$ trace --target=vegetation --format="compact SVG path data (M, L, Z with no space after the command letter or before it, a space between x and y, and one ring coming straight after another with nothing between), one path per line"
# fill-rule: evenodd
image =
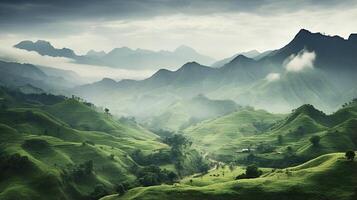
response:
M245 173L242 174L236 177L236 179L252 178L256 178L262 175L263 172L261 170L260 171L256 165L250 165L248 166L247 167Z
M347 151L345 154L345 156L348 160L353 161L355 156L355 152L353 151Z
M44 94L28 95L1 88L0 137L0 199L25 199L29 197L39 199L53 199L54 196L63 199L98 199L107 195L104 199L234 199L275 199L279 198L314 199L328 198L347 200L354 198L357 175L354 159L357 145L356 135L357 109L356 103L350 103L331 115L325 115L310 105L302 106L287 116L271 114L264 111L245 107L228 115L204 121L189 127L181 133L162 130L156 131L160 136L144 128L132 118L118 118L82 99L48 95ZM332 152L347 152L342 153L326 154Z
M115 195L104 198L102 200L131 199L172 199L177 200L186 199L245 199L249 200L268 199L291 199L302 200L309 199L313 200L330 199L353 200L356 196L355 186L357 183L357 163L346 161L343 157L343 153L335 153L321 156L317 158L298 166L282 169L265 170L263 175L257 178L251 179L240 179L235 181L227 170L224 177L220 176L218 177L210 176L191 178L193 187L188 180L178 185L171 186L169 185L163 185L144 188L136 188L128 191L125 195L120 197ZM238 171L232 173L240 173Z
M44 94L34 95L28 95L1 87L0 96L2 105L0 115L0 192L0 199L22 199L30 196L39 199L50 199L54 197L64 199L97 199L103 196L118 191L122 194L132 187L154 185L165 183L172 183L178 180L176 169L164 166L175 165L170 157L172 148L160 141L158 136L135 123L118 119L105 113L96 112L102 110L89 103L75 97L69 98ZM198 153L194 153L189 148L185 148L185 156L181 158L182 164L185 168L182 174L189 174L199 170L195 163L200 157ZM181 149L175 143L171 143L177 149ZM141 149L140 153L135 153L137 149ZM138 154L142 157L134 157Z
M320 146L319 145L319 143L321 138L319 136L315 135L315 136L310 137L309 141L311 142L314 147Z

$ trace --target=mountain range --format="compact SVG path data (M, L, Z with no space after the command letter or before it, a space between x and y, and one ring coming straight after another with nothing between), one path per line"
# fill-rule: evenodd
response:
M174 69L188 61L193 60L209 65L214 62L214 59L199 53L190 47L183 45L178 47L173 51L155 51L143 49L131 49L127 47L115 48L109 52L90 50L84 55L77 55L73 50L66 48L59 49L54 47L49 41L39 40L34 42L26 40L14 45L15 48L36 52L41 55L56 57L63 57L72 59L77 63L93 65L106 66L125 69L135 69L133 70L144 69L146 70L164 68Z
M289 43L280 49L275 50L258 59L249 58L243 55L239 55L221 67L217 68L208 67L195 62L188 62L176 71L161 69L147 79L138 81L128 80L115 81L107 79L94 83L75 88L73 92L101 105L108 105L122 114L134 115L139 112L152 113L159 107L167 106L181 99L189 99L201 93L211 99L230 99L241 105L249 105L275 112L288 112L293 108L306 103L315 105L327 112L332 112L344 102L357 96L356 82L357 66L357 55L356 34L351 34L347 40L337 36L329 36L318 33L313 33L302 28ZM114 98L115 102L100 100L109 95ZM117 108L116 104L125 105L125 110Z

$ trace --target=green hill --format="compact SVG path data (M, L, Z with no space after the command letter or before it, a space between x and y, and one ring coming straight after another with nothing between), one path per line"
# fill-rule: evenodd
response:
M133 187L141 184L138 177L147 170L152 163L166 170L156 172L167 175L170 171L176 173L176 169L166 153L170 151L170 147L160 141L158 136L140 126L133 121L116 118L103 112L97 112L98 108L93 105L74 98L68 98L43 94L29 95L1 88L0 95L0 199L97 199L103 195L113 193L117 185L124 184L128 187ZM196 161L200 156L197 151L189 150L181 161L186 168L183 173L195 173L198 169L193 167ZM137 150L141 150L142 156L139 160L133 156ZM149 160L142 163L140 159Z
M162 129L166 130L175 131L181 130L193 124L195 124L201 121L228 114L237 110L239 107L234 101L226 100L213 100L206 97L202 95L199 95L192 98L185 100L181 100L174 103L165 108L158 112L158 114L146 121L146 124L154 129Z
M246 109L212 120L207 120L196 125L185 129L184 133L190 137L200 149L207 153L209 157L225 162L236 162L242 164L257 163L263 166L272 167L284 167L303 162L316 157L322 154L348 150L357 148L357 135L356 128L357 113L356 111L357 105L356 101L352 101L336 112L328 116L311 105L304 105L296 109L289 115L284 118L282 115L276 115L260 110ZM320 136L320 141L318 146L313 146L310 141L311 136Z
M259 136L263 132L267 130L278 120L282 119L283 115L272 114L262 110L255 110L252 108L247 107L225 116L219 117L215 119L204 121L188 128L184 130L184 134L190 137L194 142L196 144L205 151L213 154L215 158L226 158L231 159L235 152L248 147L248 145L239 147L237 144L249 139Z
M249 200L268 199L286 199L303 200L308 199L313 200L330 199L351 200L357 197L356 185L357 183L357 162L353 162L347 161L342 153L335 153L321 156L317 158L298 166L284 169L274 170L269 172L265 172L262 177L253 179L232 180L221 183L215 183L204 186L194 186L184 183L173 186L165 185L143 188L136 188L131 190L122 197L114 195L103 198L101 200L128 199L146 200L155 199L183 199L187 200L194 199L244 199ZM203 178L199 177L191 179L193 184Z

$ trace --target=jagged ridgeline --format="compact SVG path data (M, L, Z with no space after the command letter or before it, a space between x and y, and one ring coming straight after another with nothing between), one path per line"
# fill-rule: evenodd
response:
M149 118L159 116L165 108L170 109L176 101L191 99L201 94L212 100L232 100L241 105L247 105L277 113L285 113L304 104L312 104L329 113L337 110L340 105L356 96L356 87L357 83L355 77L357 73L355 52L357 51L356 42L356 34L351 34L348 39L337 36L330 36L312 32L302 29L296 35L287 45L274 51L270 51L258 58L250 58L240 54L231 59L225 60L221 66L209 67L196 62L188 62L176 70L161 69L145 80L125 80L117 81L109 79L104 79L97 82L76 87L72 92L76 94L99 104L108 105L117 113L134 116L141 120L145 121ZM116 99L113 102L107 99Z
M148 186L164 183L172 183L182 176L201 171L203 166L208 166L208 162L196 151L190 148L190 141L182 137L175 138L164 141L129 118L122 118L118 119L111 115L109 110L105 110L74 96L70 98L48 94L25 94L17 90L0 88L0 199L97 199L102 196L142 185Z

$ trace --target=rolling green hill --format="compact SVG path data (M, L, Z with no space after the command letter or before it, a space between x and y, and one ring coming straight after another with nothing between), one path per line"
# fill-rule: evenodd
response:
M253 179L229 180L222 182L219 181L202 186L195 186L194 184L204 179L208 181L218 179L215 177L202 177L192 178L192 184L184 182L173 186L167 185L156 186L143 188L143 187L132 189L123 196L112 195L101 199L104 200L134 199L139 200L164 199L173 199L177 200L182 199L188 200L195 199L243 199L247 200L274 199L286 199L303 200L308 199L313 200L330 199L351 200L357 197L356 185L357 183L357 162L353 162L347 161L342 153L333 153L324 155L298 166L284 169L273 170L269 172L265 172L262 177Z
M289 115L283 119L283 115L276 115L259 110L247 109L243 110L212 120L207 120L184 130L184 134L190 137L194 141L198 148L208 153L209 156L217 160L228 162L235 162L243 164L254 163L270 167L284 167L303 162L316 157L322 154L348 150L357 148L357 134L356 130L357 111L356 113L357 104L354 100L333 114L327 115L316 109L311 105L304 105L296 109ZM320 142L317 146L313 146L309 140L313 136L320 136Z
M184 134L191 138L195 143L205 151L210 153L217 159L218 157L225 160L225 157L231 158L235 153L235 152L240 150L237 144L248 138L254 138L260 135L264 131L274 124L278 120L282 120L283 115L272 114L262 110L255 110L252 108L247 107L239 110L228 115L209 120L204 121L188 128L184 130ZM242 149L249 146L241 146Z
M191 125L199 122L204 120L228 114L235 111L239 109L239 107L234 101L226 100L213 100L208 98L203 95L199 95L192 98L185 100L181 100L174 103L170 105L166 108L161 109L156 116L152 117L148 120L146 122L147 125L155 129L162 129L166 130L175 131L181 130Z
M166 155L170 150L169 146L161 142L158 136L149 131L132 121L119 119L103 112L98 112L98 108L93 105L74 98L68 98L44 94L36 94L27 95L22 93L1 88L0 93L0 199L81 199L97 199L103 195L113 193L117 185L124 184L128 187L133 187L142 183L138 180L140 173L145 175L145 170L150 170L149 165L154 164L162 168L153 168L157 173L168 174L170 171L176 173L176 170L171 160ZM195 173L197 169L194 165L195 160L201 158L197 151L189 150L181 161L185 167L182 173ZM150 162L138 163L141 159L133 158L134 153L139 149L143 158Z

